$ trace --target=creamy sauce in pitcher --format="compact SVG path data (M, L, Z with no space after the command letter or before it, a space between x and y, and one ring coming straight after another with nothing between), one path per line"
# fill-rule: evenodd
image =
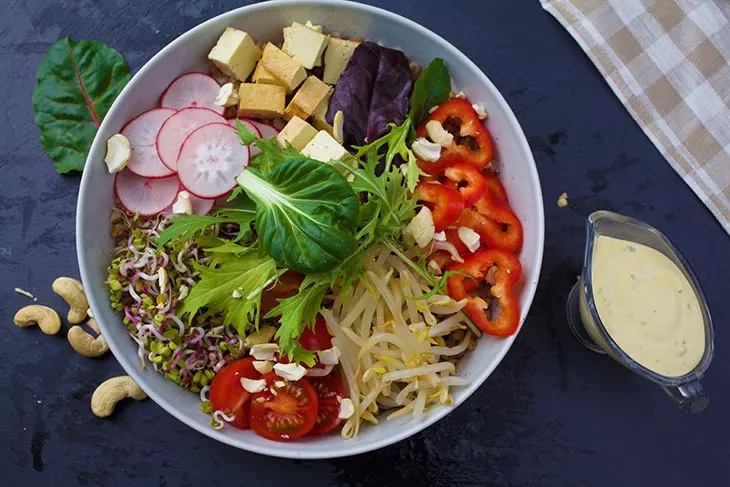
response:
M643 366L663 376L678 377L687 374L697 366L703 356L706 338L703 317L699 301L690 283L681 270L667 257L655 249L636 243L600 235L595 242L592 265L592 288L598 314L608 333L618 346L631 358Z

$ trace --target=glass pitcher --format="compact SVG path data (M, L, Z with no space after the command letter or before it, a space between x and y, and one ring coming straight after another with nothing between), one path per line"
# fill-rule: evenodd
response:
M706 300L699 284L691 268L677 249L666 236L654 228L638 220L607 211L598 211L591 214L587 221L587 240L582 274L570 293L567 303L567 317L570 328L577 340L587 348L597 353L606 354L634 372L660 385L681 409L690 412L698 412L705 408L709 399L699 381L709 366L714 352L714 332ZM627 355L616 343L608 333L598 314L591 283L594 250L596 241L599 236L606 236L637 243L654 249L662 253L680 269L689 282L698 300L704 322L705 340L704 352L701 359L694 369L680 377L672 377L661 375L645 367Z

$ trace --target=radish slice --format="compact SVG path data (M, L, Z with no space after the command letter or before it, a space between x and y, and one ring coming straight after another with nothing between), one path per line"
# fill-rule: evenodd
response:
M249 121L258 128L262 138L270 138L278 135L280 131L273 126L267 123L258 121Z
M203 199L191 194L191 201L193 210L193 214L200 215L208 215L211 211L216 203L216 199Z
M179 179L175 176L163 178L146 178L137 176L131 171L124 170L116 174L115 183L115 192L122 205L131 213L139 213L144 216L154 215L161 212L173 203L180 187Z
M181 182L189 192L199 197L208 199L219 197L234 188L236 184L235 178L248 164L250 155L248 146L242 145L238 136L228 123L212 123L198 128L189 135L183 143L178 160L178 175Z
M131 156L126 167L137 175L142 177L157 178L170 176L175 173L162 163L158 155L156 147L156 138L161 126L172 115L176 113L174 109L164 108L148 110L128 122L121 132L128 140L131 148Z
M169 108L180 109L189 107L208 108L220 114L224 114L225 108L217 105L214 102L221 87L214 78L202 73L188 73L179 77L171 83L161 97L161 106Z
M262 134L255 122L249 119L244 118L240 119L234 119L228 122L237 130L236 121L240 121L248 130L259 138L262 138ZM253 157L261 152L259 148L255 146L250 146L250 157Z
M177 171L177 160L183 141L196 129L206 124L226 121L221 115L207 108L201 108L189 107L181 110L169 117L163 124L158 133L156 142L158 155L163 164L173 171Z

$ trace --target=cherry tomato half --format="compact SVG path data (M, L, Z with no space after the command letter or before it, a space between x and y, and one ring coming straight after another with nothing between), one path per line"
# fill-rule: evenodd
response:
M245 358L234 361L222 368L216 375L211 385L210 392L210 400L214 410L220 410L229 415L233 414L235 418L230 424L236 427L244 429L249 428L249 409L251 394L244 390L241 384L240 378L257 379L262 375L253 368L253 358Z
M262 292L260 310L260 315L263 317L272 309L278 305L278 300L294 296L298 293L304 275L293 271L286 271L278 280L274 285L266 289Z
M319 435L327 433L340 425L342 421L339 417L340 405L340 401L346 397L344 387L338 379L331 375L323 377L309 378L310 383L316 392L318 397L318 409L315 424L309 434L314 435Z
M332 336L329 332L324 318L320 315L317 315L313 329L306 327L301 334L298 340L304 350L313 351L327 350L332 348Z
M303 436L310 432L316 423L318 404L317 393L307 379L303 378L295 382L287 381L273 373L263 376L267 383L267 388L253 395L250 410L250 426L256 433L265 438L276 441L289 441Z

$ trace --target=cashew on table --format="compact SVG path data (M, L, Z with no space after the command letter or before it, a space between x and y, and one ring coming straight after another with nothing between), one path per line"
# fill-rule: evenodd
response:
M94 415L100 418L105 418L112 414L117 403L126 398L131 398L139 401L144 399L148 396L143 391L130 376L118 376L107 380L97 387L92 396L91 401L91 408Z
M82 322L86 319L89 307L87 299L81 282L75 279L67 277L59 277L53 283L52 288L54 292L60 296L69 304L70 308L66 319L72 324L78 324Z
M73 349L78 353L87 357L98 357L109 351L108 345L104 337L100 334L96 337L94 337L83 329L81 326L75 325L68 330L67 338ZM86 324L98 333L99 329L94 319L90 319Z
M61 330L61 321L59 315L52 309L48 307L40 305L29 305L17 311L14 317L14 323L18 326L25 328L37 324L44 333L50 335L55 335Z

